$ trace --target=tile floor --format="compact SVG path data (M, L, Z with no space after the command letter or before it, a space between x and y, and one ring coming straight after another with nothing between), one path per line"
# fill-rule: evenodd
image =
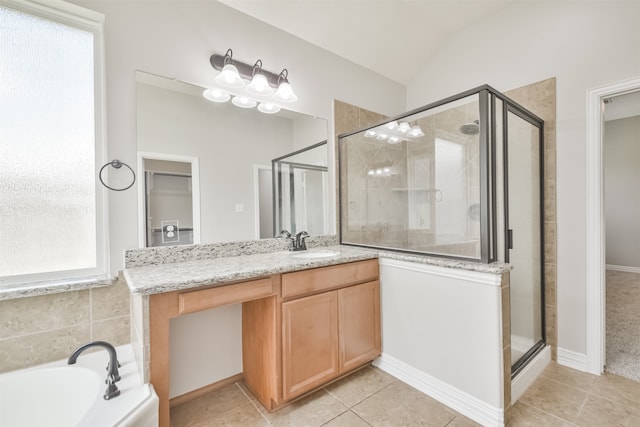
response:
M268 413L240 382L171 409L171 427L238 426L294 426L317 427L416 426L459 427L480 425L374 367L369 366L274 413ZM509 426L640 426L640 383L612 375L594 376L552 363L511 409Z

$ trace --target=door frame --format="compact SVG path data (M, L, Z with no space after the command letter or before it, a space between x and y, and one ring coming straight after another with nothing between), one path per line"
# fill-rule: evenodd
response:
M193 244L199 244L201 239L200 232L201 227L200 210L200 199L199 168L198 157L161 153L137 151L137 168L139 176L145 176L144 160L158 160L182 162L191 164L191 170L193 230ZM139 248L146 248L146 231L147 223L145 203L145 180L139 178L138 183L138 242Z
M603 155L604 99L640 90L640 76L638 76L587 90L587 124L586 181L587 185L586 240L586 274L587 296L587 338L586 371L598 375L603 373L606 360L606 335L605 260L604 173Z

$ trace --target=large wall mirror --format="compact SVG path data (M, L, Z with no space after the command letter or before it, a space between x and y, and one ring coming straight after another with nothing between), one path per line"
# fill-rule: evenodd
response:
M216 103L206 100L202 95L204 88L172 79L137 71L137 129L139 190L139 242L141 247L167 245L222 242L274 237L281 230L275 230L272 179L272 160L280 158L327 140L327 121L283 109L275 114L265 114L253 109L241 109L229 103ZM314 150L315 158L307 162L327 167L327 151L324 143L324 149ZM319 234L330 234L332 221L326 221L327 229L317 230ZM330 197L332 192L324 191L325 196ZM326 199L323 206L330 205Z

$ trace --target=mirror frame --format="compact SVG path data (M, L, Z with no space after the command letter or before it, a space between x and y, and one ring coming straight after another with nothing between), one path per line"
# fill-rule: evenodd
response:
M137 151L137 168L139 177L145 177L144 159L182 162L191 164L192 191L193 239L193 244L200 244L200 196L199 173L199 166L197 157L172 154L141 151ZM138 191L138 244L139 248L147 248L146 239L147 217L145 195L145 179L138 179L137 187Z

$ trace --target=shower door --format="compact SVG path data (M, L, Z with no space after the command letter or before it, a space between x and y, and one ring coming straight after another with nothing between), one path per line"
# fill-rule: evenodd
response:
M285 155L272 160L273 200L273 230L276 236L280 234L280 230L287 230L294 234L301 231L306 231L313 236L324 235L328 234L329 227L328 220L329 216L328 209L329 192L326 141L319 143Z
M505 172L505 191L507 196L505 233L506 245L505 261L512 265L510 276L511 350L512 376L516 373L545 345L544 304L543 222L542 187L543 168L542 157L542 133L541 124L519 110L507 105L502 115L506 123L506 142L503 153L506 157Z

